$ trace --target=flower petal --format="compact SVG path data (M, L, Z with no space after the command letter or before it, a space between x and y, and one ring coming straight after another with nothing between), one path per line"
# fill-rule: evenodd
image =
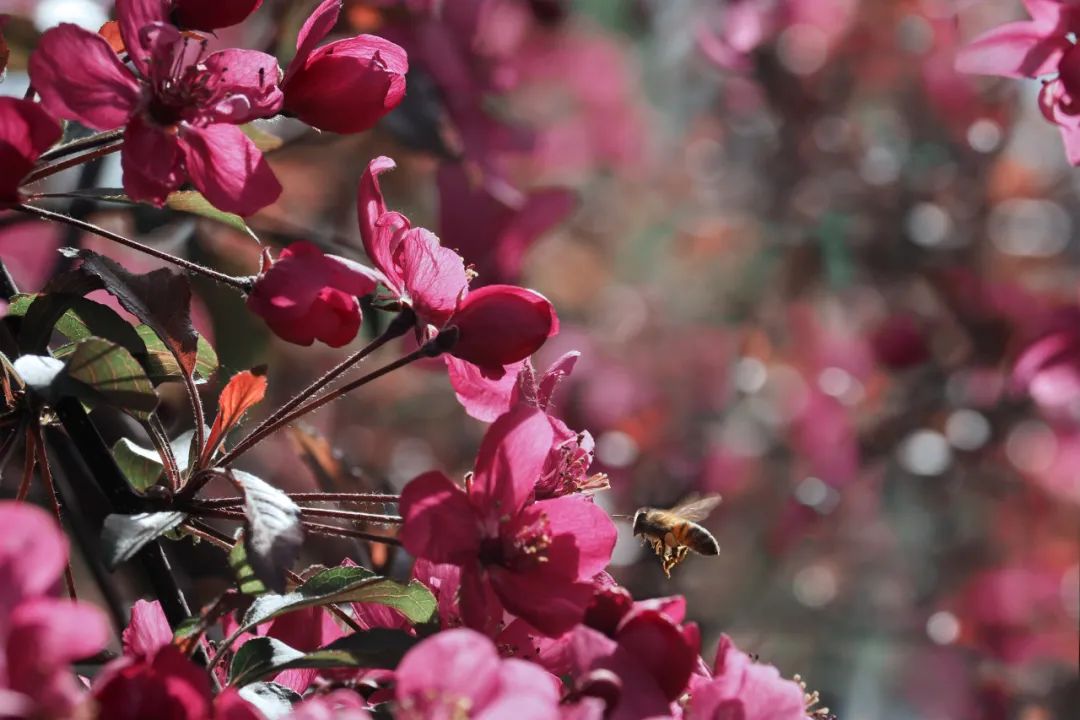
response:
M444 353L443 358L448 370L449 378L458 400L468 415L483 422L491 422L509 410L513 402L513 393L522 364L518 363L506 366L498 374L481 368L473 364Z
M406 485L402 492L399 508L404 521L398 538L410 554L439 563L462 565L474 560L479 550L480 541L474 514L464 491L439 472L433 471L419 476Z
M427 715L421 710L430 707L429 703L451 703L457 700L465 700L470 708L485 707L499 692L499 656L491 640L475 631L462 628L437 633L410 650L402 659L396 671L396 697L399 703L421 711L418 716L436 717L441 715Z
M560 497L536 502L527 508L528 512L541 512L547 516L551 534L556 538L563 537L572 538L578 580L589 580L605 568L610 560L617 537L617 530L613 522L606 512L590 499L580 495L567 495ZM549 565L558 566L564 559L555 556L554 551L549 558ZM551 549L555 550L558 545L553 542Z
M140 115L132 118L125 131L121 159L124 189L131 199L150 203L158 207L163 206L168 195L180 187L184 180L181 149L176 137L144 121Z
M498 671L498 690L494 698L481 707L477 708L472 716L476 720L501 720L508 717L517 720L558 720L560 713L559 705L560 685L559 680L534 663L516 659L508 659L500 663Z
M0 202L16 202L18 198L18 187L22 179L29 173L40 154L60 139L62 133L59 123L37 102L9 97L0 97Z
M158 600L151 602L139 599L135 602L131 609L129 626L122 632L122 642L125 655L151 657L163 646L172 642L173 636L172 630Z
M551 637L555 637L567 632L580 623L590 602L593 592L591 583L570 581L549 571L542 565L530 572L514 572L498 566L489 569L491 584L507 611L527 621L539 631Z
M175 0L174 13L179 25L187 29L209 31L233 26L241 22L261 6L263 0L229 0L225 2L218 0Z
M486 514L502 515L515 513L520 510L532 493L553 442L553 431L545 413L529 405L517 405L500 417L490 426L485 434L478 452L470 499L474 506Z
M225 211L247 216L276 201L282 189L270 166L252 141L238 128L232 125L216 124L202 128L186 126L182 130L181 143L191 181L215 207Z
M141 89L134 76L122 63L104 38L72 24L64 23L47 31L41 38L37 48L30 58L29 71L31 81L41 97L43 106L55 116L78 121L97 130L109 130L123 125L137 106Z
M391 286L391 290L398 291L401 287L401 277L394 266L391 242L395 229L388 224L379 225L379 220L388 212L378 180L379 175L396 167L396 163L389 157L381 156L370 161L362 176L358 190L357 204L359 220L359 228L365 252L376 268L382 272Z
M144 34L144 29L156 23L168 23L171 0L116 0L116 14L121 36L129 56L136 68L144 77L148 75L148 61L150 54L150 46L147 35Z
M46 594L58 580L67 562L68 550L66 539L49 514L35 506L21 502L7 501L0 503L0 525L4 530L0 537L0 612L7 612L22 600Z
M241 124L257 118L265 118L277 114L283 103L283 94L278 85L281 74L276 58L268 54L256 51L239 49L226 49L211 54L201 62L214 79L214 92L221 100L212 112L213 122L224 122L232 124Z
M462 296L467 292L468 282L463 259L451 249L442 247L437 236L423 228L413 228L403 233L394 251L395 264L401 268L403 282L412 306L421 322L442 328L454 313Z
M490 285L471 292L466 296L449 323L459 329L459 338L449 352L459 358L487 368L503 366L520 361L537 351L549 337L558 333L559 323L553 307L546 298L532 290L506 285Z
M1063 34L1056 36L1053 28L1036 22L1025 21L1006 24L991 30L979 36L957 53L956 67L960 72L1011 77L1035 77L1055 72L1062 55L1071 46Z
M311 54L317 46L331 31L337 22L342 4L342 0L324 0L312 13L301 27L297 39L297 52L290 64L286 76L286 82L296 72L303 68Z

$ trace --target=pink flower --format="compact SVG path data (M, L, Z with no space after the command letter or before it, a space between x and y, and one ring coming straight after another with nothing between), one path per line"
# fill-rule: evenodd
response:
M369 269L348 259L326 254L311 242L298 241L283 250L276 261L266 263L246 301L249 309L262 317L277 335L286 341L301 345L311 345L316 339L332 347L341 347L355 338L362 321L361 310L357 298L374 292L377 280Z
M509 408L511 395L521 362L559 331L558 319L550 302L537 292L511 285L492 285L470 292L463 259L426 229L412 227L405 216L387 210L378 180L380 174L396 166L391 158L379 157L370 162L362 177L358 192L360 233L366 253L379 272L392 301L409 305L417 315L418 334L423 341L439 330L452 326L458 329L457 340L444 357L455 392L469 414L488 422Z
M512 717L522 720L555 720L560 717L558 680L535 664L515 659L501 660L493 643L487 637L468 629L457 629L437 633L409 651L402 660L396 672L397 717L406 720L447 720L465 716L477 720L493 720Z
M1053 315L1049 321L1046 330L1024 348L1015 362L1012 373L1012 384L1015 389L1028 392L1036 402L1046 410L1066 411L1080 399L1080 310L1070 308Z
M134 71L125 66L102 36L65 23L46 31L30 60L29 73L46 109L59 117L78 121L101 131L126 125L122 155L125 192L134 199L159 205L188 179L219 209L247 216L276 200L282 188L257 147L236 125L278 113L283 97L277 86L280 70L274 57L255 51L229 49L204 56L205 40L186 35L164 20L168 7L163 0L117 0L118 25Z
M572 191L560 188L536 189L510 203L497 196L482 184L473 186L462 163L443 163L438 172L439 204L439 229L444 243L456 249L477 271L476 284L514 282L519 278L526 252L539 237L566 218L574 210L576 198Z
M173 632L158 601L151 602L139 599L132 607L129 624L122 634L122 642L125 655L140 657L151 657L162 647L171 643L173 638Z
M173 0L173 16L178 26L192 30L209 31L233 26L243 21L262 5L262 0L229 0L225 3L221 0Z
M796 682L782 678L774 666L758 663L736 648L728 636L723 635L718 649L712 679L696 683L691 694L686 717L691 720L726 718L739 718L743 720L807 720L807 711L803 688Z
M0 96L0 205L20 202L19 185L24 177L29 173L38 157L61 138L61 127L41 105L32 101Z
M405 94L408 59L404 50L396 44L375 35L363 35L341 40L316 48L336 24L341 7L341 0L324 0L303 25L297 40L297 54L291 62L282 85L285 94L284 105L286 110L313 127L339 133L357 133L370 129L382 117L400 103Z
M93 655L103 649L108 641L108 626L101 612L89 603L51 598L67 562L68 549L65 537L48 514L28 503L0 501L0 527L5 528L0 538L0 717L69 718L86 694L69 667L73 661Z
M679 596L635 603L629 593L620 586L598 583L582 625L574 629L569 642L568 653L573 674L579 687L600 671L612 672L619 682L612 697L607 698L609 705L606 717L626 719L671 714L673 702L682 696L693 673L699 664L700 635L696 624L683 622L685 615L685 600Z
M370 716L366 710L364 702L358 694L352 690L340 689L324 695L314 696L297 705L292 713L287 716L290 720L369 720Z
M528 503L553 441L552 427L543 412L521 404L494 422L483 439L469 489L464 491L440 472L430 472L414 479L403 491L400 507L404 522L400 537L405 548L416 557L461 567L461 612L466 626L491 632L501 622L504 609L550 636L561 634L579 622L592 596L591 578L603 569L609 559L617 536L613 523L601 509L583 496L570 496Z

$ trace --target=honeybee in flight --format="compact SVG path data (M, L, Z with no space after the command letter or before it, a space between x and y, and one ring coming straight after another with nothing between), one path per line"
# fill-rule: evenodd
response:
M689 550L705 555L718 555L720 550L718 543L712 534L698 523L706 518L722 499L719 495L714 494L703 497L691 496L678 505L668 510L645 507L638 509L633 518L633 534L643 536L660 559L665 575L670 578L670 571L685 559Z

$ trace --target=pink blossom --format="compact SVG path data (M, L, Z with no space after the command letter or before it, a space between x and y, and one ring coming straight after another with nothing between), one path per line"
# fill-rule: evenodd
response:
M297 40L297 53L289 65L283 84L285 109L313 127L339 133L356 133L369 129L382 117L400 103L405 94L408 60L405 51L396 44L375 35L361 35L316 47L333 29L341 9L341 0L324 0L303 25Z
M235 25L243 21L262 5L262 0L229 0L225 3L220 0L173 0L173 16L178 26L193 30L210 31Z
M288 717L292 720L369 720L370 717L361 698L355 691L342 689L323 695L314 696L297 705L294 710Z
M397 717L412 720L446 720L466 716L475 720L492 720L511 717L527 720L556 719L560 717L558 680L535 664L515 659L501 660L493 642L476 631L462 628L438 633L409 651L402 660L396 672Z
M61 127L41 105L32 101L0 96L0 205L20 202L19 185L33 167L36 160L41 154L61 138Z
M310 345L317 339L332 347L341 347L354 339L362 322L361 309L357 299L374 291L377 284L373 272L360 264L345 258L325 254L315 244L300 240L286 247L275 261L265 263L247 300L248 309L261 316L279 337L295 344Z
M1045 330L1025 347L1016 359L1012 373L1012 385L1016 390L1025 391L1043 408L1052 411L1067 411L1080 397L1080 309L1068 309L1052 315Z
M5 529L0 538L0 715L68 719L86 695L69 667L73 661L93 655L103 649L108 641L108 626L101 612L89 603L51 598L67 563L68 551L66 539L50 516L42 510L26 503L5 501L0 503L0 525Z
M139 599L132 607L129 624L122 634L122 642L125 655L140 657L151 657L162 647L172 642L173 634L159 601L147 601Z
M126 125L121 159L124 172L124 188L130 197L162 206L168 194L189 179L217 208L246 216L277 200L282 188L257 147L236 125L278 113L283 97L277 86L280 70L273 56L254 51L230 49L204 56L205 40L186 35L164 20L168 9L164 1L117 0L118 26L134 71L125 66L104 38L67 22L45 32L30 60L29 73L46 109L58 117L76 120L94 129L107 130Z
M574 210L576 198L572 191L561 188L547 188L534 190L521 197L515 196L512 202L497 196L482 184L472 184L462 163L445 163L439 168L438 179L440 220L439 229L444 243L455 248L476 271L477 277L472 285L513 282L519 279L526 252L539 237L566 218Z
M521 404L495 421L486 434L480 448L470 488L463 490L440 472L430 472L414 479L403 491L400 508L405 521L400 536L404 547L416 557L461 567L461 613L468 627L492 631L502 619L503 609L523 619L543 633L554 636L563 633L579 622L593 593L590 580L609 561L616 535L613 523L601 509L583 496L569 496L529 503L553 440L551 425L541 411Z
M739 718L743 720L806 720L807 714L803 688L796 682L782 678L775 667L757 662L734 646L730 638L723 635L718 649L712 679L696 683L691 694L687 711L688 720L715 720L721 718Z
M616 720L672 714L672 704L684 693L692 674L698 666L699 632L695 623L685 623L685 600L679 596L635 603L626 589L600 582L595 585L594 594L582 625L573 630L567 651L578 686L601 671L611 672L617 680L617 689L608 700L609 706L606 716Z

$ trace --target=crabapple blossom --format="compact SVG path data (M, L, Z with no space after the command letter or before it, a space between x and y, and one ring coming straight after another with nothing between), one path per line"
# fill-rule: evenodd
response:
M0 96L0 205L19 202L20 196L18 189L22 180L29 173L38 157L61 138L61 129L56 120L39 104L33 101Z

